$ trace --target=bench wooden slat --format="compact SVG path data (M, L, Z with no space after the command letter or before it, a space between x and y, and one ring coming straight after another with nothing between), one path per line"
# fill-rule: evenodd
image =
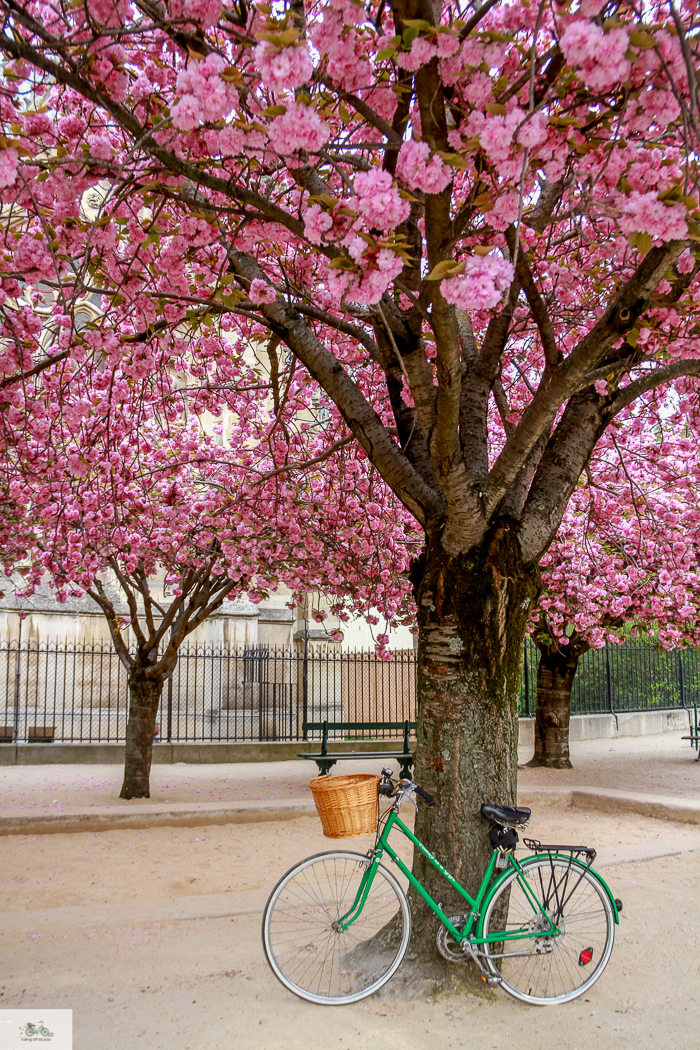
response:
M315 730L322 730L327 723L329 729L347 730L352 729L362 730L363 729L403 729L406 723L406 720L398 722L302 722L302 731ZM418 723L409 721L409 728L415 728Z
M326 720L321 722L303 722L302 727L305 734L310 730L322 730L321 751L310 753L298 753L298 757L316 762L321 774L327 774L328 770L338 761L354 759L379 758L385 759L389 758L398 760L401 765L401 777L410 777L410 768L413 763L413 756L409 747L409 737L411 729L416 729L416 722L405 720L398 722L330 722ZM403 739L399 749L379 751L370 751L328 752L328 738L329 730L372 730L375 729L392 729L403 730Z

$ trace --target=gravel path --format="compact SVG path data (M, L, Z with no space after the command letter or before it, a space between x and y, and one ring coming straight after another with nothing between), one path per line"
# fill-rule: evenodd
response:
M521 790L558 787L603 787L700 801L700 762L695 761L695 752L674 732L659 735L579 742L572 746L573 770L520 769L518 782ZM317 771L314 763L298 761L209 765L153 765L151 776L151 802L198 804L216 802L233 805L237 802L309 798L308 781ZM64 813L92 807L98 812L148 805L150 800L119 800L123 769L117 765L0 766L0 816L18 816L33 813ZM380 760L337 763L333 773L347 771L378 772ZM531 755L522 750L520 760L525 763Z
M602 978L585 998L555 1009L527 1008L498 990L487 998L458 993L402 1003L389 989L362 1003L336 1009L313 1006L293 997L274 979L262 956L259 933L262 905L279 875L300 857L334 846L323 838L314 816L276 823L0 838L0 1008L31 1007L32 1016L43 1009L73 1009L75 1050L283 1050L355 1050L376 1044L391 1050L475 1047L586 1050L594 1046L662 1050L697 1050L700 1015L697 886L700 879L700 827L639 817L621 820L613 816L545 807L531 828L542 839L586 841L599 849L600 868L624 906L612 960ZM359 837L351 847L363 852L370 842Z

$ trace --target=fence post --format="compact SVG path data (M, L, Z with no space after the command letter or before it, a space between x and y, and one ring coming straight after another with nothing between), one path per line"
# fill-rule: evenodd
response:
M686 708L685 695L685 676L682 657L683 653L679 648L678 653L679 688L680 690L680 702L682 707Z
M19 743L18 742L20 719L19 707L21 691L20 676L21 643L22 633L22 620L20 616L19 621L19 629L17 651L15 681L14 716L14 736L15 744Z
M613 708L612 685L612 681L610 661L610 654L609 645L606 645L605 650L606 665L607 693L607 701L608 711L615 717L616 723L616 728L619 729L619 724L617 715Z
M302 689L302 715L304 725L308 720L308 626L305 620L304 628L303 643ZM303 741L308 741L308 733L306 729L303 730Z
M528 656L528 641L527 636L524 640L524 676L525 698L525 717L531 717L530 712L530 686L529 679Z
M173 692L173 685L172 681L174 670L168 678L167 705L167 742L172 745L172 726Z

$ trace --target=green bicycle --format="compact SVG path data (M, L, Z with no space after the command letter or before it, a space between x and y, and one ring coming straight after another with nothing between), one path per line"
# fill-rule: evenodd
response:
M590 847L547 845L525 838L524 843L535 854L522 860L516 859L517 829L527 826L530 809L484 804L480 812L493 823L489 834L494 849L476 896L472 897L398 817L401 803L417 794L431 805L435 802L425 790L410 780L392 781L391 770L383 769L378 793L394 798L393 806L380 818L375 846L365 855L349 851L322 852L297 864L280 879L266 903L262 926L263 950L274 973L288 990L313 1003L333 1005L352 1003L373 994L395 974L409 946L412 916L406 893L393 873L380 862L386 853L442 923L436 939L440 953L451 961L473 960L486 983L500 985L513 996L529 1004L546 1005L566 1002L586 992L601 975L611 955L621 905L592 865L596 853ZM395 827L414 844L467 903L462 915L447 916L397 855L387 839Z

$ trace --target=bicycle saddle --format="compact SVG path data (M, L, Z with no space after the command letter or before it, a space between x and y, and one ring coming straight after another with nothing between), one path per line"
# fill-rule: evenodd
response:
M481 814L487 819L502 825L519 825L527 823L531 815L531 809L523 807L516 807L502 806L486 803L481 806Z

